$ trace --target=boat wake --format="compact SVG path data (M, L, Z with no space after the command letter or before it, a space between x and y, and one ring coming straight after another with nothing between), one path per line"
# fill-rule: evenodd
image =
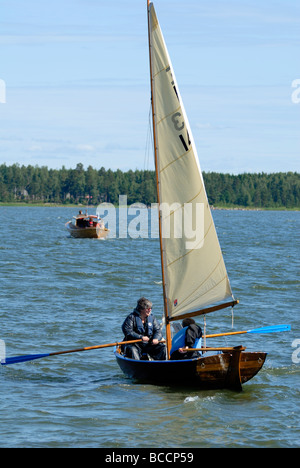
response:
M188 403L193 402L199 400L199 396L192 397L190 396L188 397L186 397L184 401L184 403Z

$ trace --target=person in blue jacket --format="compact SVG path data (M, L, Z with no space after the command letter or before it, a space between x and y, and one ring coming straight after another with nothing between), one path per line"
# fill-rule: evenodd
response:
M201 347L202 330L200 326L196 324L192 318L187 318L182 321L182 328L174 337L172 341L171 360L193 359L200 356L199 352L185 352L185 349L190 348L197 348Z
M166 348L165 344L159 342L162 338L161 328L155 317L152 314L152 303L144 297L142 297L137 301L137 305L133 312L127 316L122 326L122 330L124 334L124 341L128 341L141 339L141 342L132 344L125 345L123 349L124 355L129 358L140 360L144 354L155 360L166 360Z

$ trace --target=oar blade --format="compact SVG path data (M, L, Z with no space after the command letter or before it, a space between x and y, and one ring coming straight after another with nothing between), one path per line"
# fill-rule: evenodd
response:
M278 325L263 327L251 330L248 330L247 333L255 333L259 334L272 333L280 332L291 331L291 325L285 324L281 325Z
M25 362L42 358L47 357L49 356L49 352L48 354L43 354L29 355L19 356L7 358L1 361L1 365L7 365Z

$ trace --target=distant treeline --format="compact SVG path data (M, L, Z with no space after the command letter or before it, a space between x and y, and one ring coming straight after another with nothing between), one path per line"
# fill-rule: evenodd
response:
M119 194L126 195L128 204L137 202L149 205L156 202L156 187L154 171L139 170L123 172L119 170L114 171L102 168L97 170L90 166L86 170L82 164L77 164L76 169L67 169L63 167L57 170L34 166L20 166L16 164L9 166L2 164L0 168L0 203L19 202L33 203L78 204L91 204L96 205L102 202L119 203ZM235 175L211 172L203 174L210 205L227 207L234 206L253 208L300 208L300 174L291 172L270 174L262 173L247 173Z

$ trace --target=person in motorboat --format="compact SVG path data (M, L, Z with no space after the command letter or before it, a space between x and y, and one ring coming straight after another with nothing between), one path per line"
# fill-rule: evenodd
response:
M182 328L173 338L172 342L171 357L170 355L171 360L193 359L200 356L199 352L185 352L186 349L191 348L197 348L201 347L201 343L202 331L201 327L191 318L187 318L182 321Z
M161 328L157 320L152 314L152 303L144 297L142 297L137 301L137 305L133 312L127 316L122 326L122 330L124 334L124 341L128 341L141 339L142 341L137 343L124 345L123 350L125 357L138 360L146 358L147 359L162 360L166 360L166 348L165 344L159 342L162 338Z

